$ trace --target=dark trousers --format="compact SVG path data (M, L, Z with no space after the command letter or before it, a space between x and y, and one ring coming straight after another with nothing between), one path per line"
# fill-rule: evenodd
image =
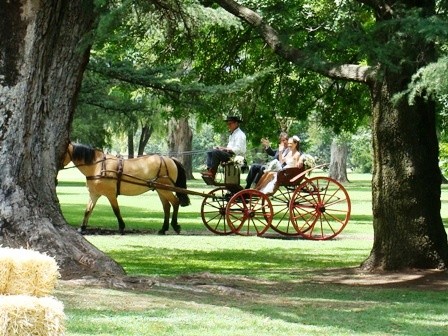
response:
M246 180L246 188L244 189L248 189L251 187L252 183L257 183L263 174L265 169L264 165L260 164L252 164L248 173Z
M207 160L206 165L207 163L207 168L216 171L221 161L222 162L227 162L233 156L227 152L220 150L216 149L212 149L212 150L207 151Z

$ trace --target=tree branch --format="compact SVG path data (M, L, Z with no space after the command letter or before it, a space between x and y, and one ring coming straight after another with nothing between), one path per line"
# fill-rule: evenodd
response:
M262 38L274 52L286 60L292 63L331 78L365 83L369 83L377 73L376 68L369 66L364 66L353 64L336 65L324 60L316 61L315 59L311 60L309 56L301 50L286 44L282 42L277 31L268 24L264 22L263 18L257 13L247 7L243 6L232 0L215 0L224 9L242 20L259 31Z

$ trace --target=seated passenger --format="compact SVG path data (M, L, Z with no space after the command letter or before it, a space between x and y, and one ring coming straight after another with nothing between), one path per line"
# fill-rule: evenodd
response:
M214 179L219 165L222 162L228 162L233 155L241 156L245 156L246 152L246 135L239 127L241 120L238 116L229 116L226 120L229 132L231 133L229 137L228 143L226 147L216 147L211 150L207 151L207 171L202 172L202 176L208 176Z
M279 144L278 149L274 151L271 147L268 140L263 138L261 141L267 154L274 157L274 160L279 160L280 162L287 153L289 149L287 145L288 139L288 134L285 132L281 132L279 136ZM251 166L246 179L246 189L251 188L252 184L257 184L263 173L267 165L259 164L254 163Z
M295 167L302 168L304 165L304 158L302 154L299 150L300 140L298 136L294 135L294 136L288 139L288 145L289 151L283 159L282 169L290 168ZM257 189L264 193L269 193L273 192L277 177L277 171L270 171L264 173L257 185L256 188Z

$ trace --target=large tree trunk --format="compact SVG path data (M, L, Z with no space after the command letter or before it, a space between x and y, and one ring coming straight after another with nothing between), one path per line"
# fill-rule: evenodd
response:
M401 89L394 81L397 76L391 76L390 81L379 82L372 88L373 110L373 133L374 167L372 184L373 206L374 243L370 256L362 265L365 269L378 269L393 270L405 268L446 268L448 260L447 236L440 216L441 202L441 178L438 163L438 143L435 124L435 108L433 103L418 99L413 106L409 106L406 99L395 105L392 102L393 95Z
M169 141L168 145L170 153L181 161L185 168L188 179L193 179L192 166L192 158L191 154L193 134L188 122L188 118L182 118L177 120L172 118L169 123Z
M107 274L124 274L123 268L89 243L66 224L61 212L56 193L56 179L59 167L68 142L68 131L73 114L76 96L79 88L83 70L88 59L87 41L81 41L91 29L95 19L93 1L12 1L0 0L0 165L2 169L0 176L0 246L29 248L48 253L56 258L64 277Z
M394 63L401 65L398 73L390 69L383 68L383 75L377 77L371 86L373 113L373 140L374 162L372 189L374 242L371 254L362 266L367 269L378 269L393 270L407 268L437 268L446 269L448 265L448 252L447 235L440 215L441 205L441 177L438 162L439 149L436 131L435 104L425 98L417 97L411 106L408 101L408 97L395 101L396 96L405 90L413 75L417 70L435 59L435 47L418 35L408 35L396 46L401 48L405 59L397 58ZM420 9L422 15L431 15L434 11L435 1L411 2L402 3Z
M334 179L338 181L343 183L348 182L347 173L347 168L348 146L346 143L340 143L337 139L333 139L331 146L331 156L329 176Z

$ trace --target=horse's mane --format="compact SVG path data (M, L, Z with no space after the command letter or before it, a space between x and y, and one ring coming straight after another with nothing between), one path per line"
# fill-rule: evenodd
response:
M80 161L84 161L85 164L92 164L95 157L95 151L92 147L80 144L73 144L73 147L72 160Z

